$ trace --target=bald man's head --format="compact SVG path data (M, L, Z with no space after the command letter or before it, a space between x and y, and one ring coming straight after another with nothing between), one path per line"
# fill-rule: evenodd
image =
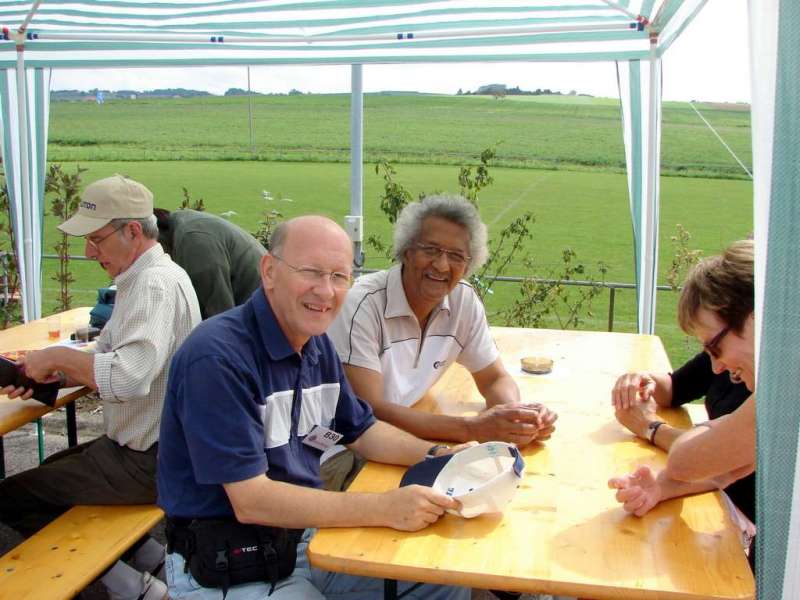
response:
M264 290L277 320L292 347L299 352L310 337L324 333L340 310L348 289L352 271L353 252L351 242L345 231L331 219L321 216L302 216L285 221L275 230L270 240L270 253L262 258L261 271Z

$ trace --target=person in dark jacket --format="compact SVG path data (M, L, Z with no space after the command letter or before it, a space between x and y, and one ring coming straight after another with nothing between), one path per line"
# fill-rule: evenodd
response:
M187 272L195 289L200 306L202 318L206 319L245 302L260 285L259 263L266 250L252 235L236 225L216 215L189 209L183 209L171 212L157 207L154 211L158 221L159 241L171 258Z
M619 377L612 391L616 419L637 436L650 442L666 451L670 449L672 442L686 431L658 420L656 407L678 407L705 396L705 406L709 419L716 419L737 410L751 394L744 383L734 383L727 372L717 374L713 372L710 356L705 352L701 352L672 373L628 373ZM733 502L751 521L755 522L755 473L732 483L725 490ZM637 397L646 401L636 401Z

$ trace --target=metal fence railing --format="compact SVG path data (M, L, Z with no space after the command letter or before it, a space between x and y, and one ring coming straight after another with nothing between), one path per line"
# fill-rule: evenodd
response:
M626 289L635 290L636 286L632 283L614 282L597 282L581 280L559 280L543 278L529 278L506 276L500 276L493 279L499 283L521 283L526 280L531 279L536 283L555 284L562 284L566 286L587 287L597 287L609 289L609 299L607 315L607 331L613 331L615 313L616 291ZM0 286L2 286L2 302L7 302L9 298L6 264L8 252L0 252L0 263L2 267L2 279L0 279ZM377 269L358 268L354 271L359 274L375 272ZM92 260L80 255L71 255L69 260ZM665 285L658 285L657 291L672 291L672 287ZM44 254L42 258L51 260L59 257L53 254Z

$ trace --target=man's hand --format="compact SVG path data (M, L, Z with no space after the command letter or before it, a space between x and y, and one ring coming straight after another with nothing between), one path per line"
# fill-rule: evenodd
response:
M648 400L647 402L635 403L626 409L618 409L614 412L616 420L637 436L648 441L648 426L651 421L658 420L656 412L656 406L654 401Z
M625 511L640 517L646 514L662 500L662 492L661 487L656 477L649 467L641 466L634 472L626 476L613 478L608 481L609 488L616 489L616 500L622 504Z
M1 388L0 391L0 395L7 395L10 399L19 398L26 400L30 398L33 394L33 390L28 388L18 387L18 388L12 385Z
M545 405L538 403L527 404L532 408L538 411L539 417L538 423L539 427L535 440L538 441L544 441L549 439L555 430L555 422L558 418L558 414L549 409Z
M640 402L644 402L653 398L656 390L656 381L649 373L628 373L618 378L612 390L612 403L616 410L623 410L628 409Z
M459 502L431 488L417 485L412 485L385 492L383 496L385 501L383 505L385 517L385 525L394 529L405 531L418 531L437 521L444 513L446 509L460 509Z
M45 350L44 351L30 352L18 359L17 364L21 366L25 375L37 382L42 383L50 383L56 381L60 378L58 373L47 369L47 356L38 356L45 354ZM0 389L0 394L6 394L10 399L18 398L25 400L29 399L33 394L33 388L17 387L11 385Z
M24 374L38 383L49 383L60 379L56 368L51 358L50 348L42 350L28 353L20 360L24 365Z
M467 425L469 438L482 442L489 441L503 441L516 444L521 447L535 440L549 438L554 429L554 425L557 415L540 404L501 404L490 407L473 417L467 417Z

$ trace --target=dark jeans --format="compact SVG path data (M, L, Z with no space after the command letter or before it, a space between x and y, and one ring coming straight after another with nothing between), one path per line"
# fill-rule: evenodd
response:
M142 453L119 445L104 435L94 440L52 455L39 467L17 474L0 482L0 521L27 538L75 505L152 504L156 499L156 487L155 480L157 444Z

